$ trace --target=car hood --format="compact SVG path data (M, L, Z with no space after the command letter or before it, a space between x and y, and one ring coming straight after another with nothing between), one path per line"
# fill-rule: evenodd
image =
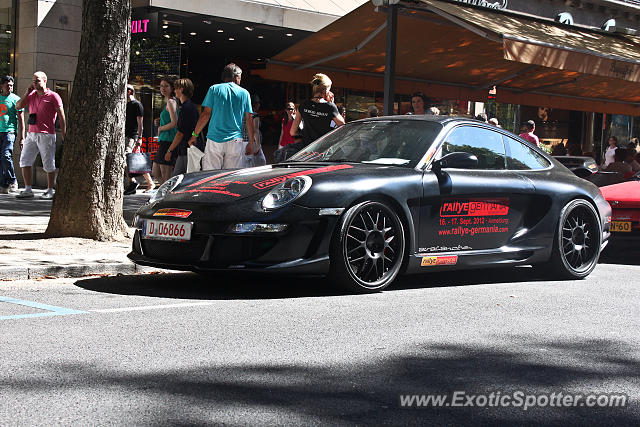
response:
M354 165L344 164L298 164L290 164L286 167L269 165L260 167L219 172L199 173L192 176L187 175L180 186L163 200L170 202L191 202L226 203L263 195L278 185L293 177L305 175L313 178L319 175L332 175L353 169Z
M600 190L607 201L614 207L640 207L640 181L634 181L636 180L602 187L601 186Z

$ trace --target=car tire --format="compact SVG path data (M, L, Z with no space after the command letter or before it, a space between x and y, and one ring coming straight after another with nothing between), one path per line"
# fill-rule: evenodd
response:
M405 234L403 224L396 212L385 204L377 201L366 201L352 207L341 217L332 240L330 252L330 278L334 283L351 292L368 293L380 291L386 288L396 277L402 268L405 252Z
M562 209L555 233L553 243L552 255L546 267L547 272L551 277L559 279L581 279L589 275L596 267L600 254L602 232L599 217L594 207L584 199L575 199L569 203Z

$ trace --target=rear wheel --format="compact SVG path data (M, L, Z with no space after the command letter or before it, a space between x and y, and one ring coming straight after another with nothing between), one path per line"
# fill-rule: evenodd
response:
M401 269L405 250L405 237L402 223L395 211L383 203L375 201L366 201L350 208L342 218L332 241L330 256L331 270L330 277L340 285L350 291L362 293L379 291L387 287L395 278Z
M562 210L553 242L553 250L547 271L555 277L565 279L578 279L583 278L590 274L596 266L600 253L602 231L598 215L593 206L585 200L577 199L568 203Z

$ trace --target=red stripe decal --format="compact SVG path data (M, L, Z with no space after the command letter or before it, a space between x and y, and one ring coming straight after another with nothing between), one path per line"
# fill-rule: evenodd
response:
M254 188L263 189L268 188L274 186L283 182L290 178L305 175L309 175L345 169L349 169L354 166L348 165L336 165L334 166L330 166L307 171L298 172L271 178L270 179L253 184Z

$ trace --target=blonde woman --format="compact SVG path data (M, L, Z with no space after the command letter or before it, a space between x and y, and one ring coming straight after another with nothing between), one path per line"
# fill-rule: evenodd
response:
M331 125L332 119L337 126L345 125L344 119L333 102L329 102L330 92L332 81L324 74L319 73L315 75L311 83L313 95L312 98L301 103L290 130L290 135L295 136L298 134L300 123L303 122L304 128L302 145L298 148L303 148L320 137L332 130Z

